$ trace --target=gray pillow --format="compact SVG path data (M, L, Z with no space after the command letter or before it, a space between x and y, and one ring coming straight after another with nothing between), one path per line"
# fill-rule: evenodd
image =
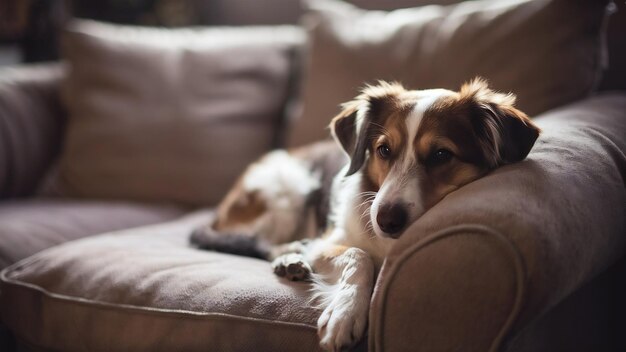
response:
M448 6L433 5L390 11L366 11L344 2L329 0L308 1L309 9L304 21L309 35L309 56L304 75L303 101L302 112L294 122L287 142L294 147L328 136L325 126L338 111L338 105L352 98L365 83L381 79L399 81L411 89L439 88L458 89L462 83L480 75L489 80L493 89L514 92L518 97L517 106L528 114L533 115L589 95L599 79L606 55L603 38L603 25L606 20L606 1L526 0L488 0L470 1Z
M65 31L63 38L64 55L71 67L63 89L63 97L69 111L68 127L58 172L48 192L74 197L115 198L148 201L169 201L192 205L207 205L216 203L247 164L272 147L277 125L289 96L294 50L303 42L303 34L298 28L290 26L166 30L162 29L118 26L88 21L76 21Z

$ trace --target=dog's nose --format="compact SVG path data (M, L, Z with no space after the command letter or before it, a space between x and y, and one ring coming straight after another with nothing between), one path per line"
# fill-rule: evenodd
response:
M383 204L379 209L377 216L377 222L380 228L386 233L395 238L399 237L401 230L403 230L407 223L408 218L408 214L404 206L397 204Z

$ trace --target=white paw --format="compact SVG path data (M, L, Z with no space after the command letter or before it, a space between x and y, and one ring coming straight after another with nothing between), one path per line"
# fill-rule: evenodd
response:
M276 275L283 277L291 281L296 281L307 280L312 272L310 265L306 262L304 257L298 253L288 253L290 254L285 254L278 257L273 261L271 265Z
M320 339L320 344L323 349L330 351L338 351L352 346L362 338L367 324L369 301L369 295L365 295L357 289L353 287L351 288L345 288L340 291L322 313L318 321L318 332Z

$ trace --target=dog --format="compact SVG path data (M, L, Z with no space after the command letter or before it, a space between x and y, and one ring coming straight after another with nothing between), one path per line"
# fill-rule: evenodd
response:
M366 327L370 300L376 276L390 248L410 225L448 194L502 165L521 161L528 155L540 132L526 114L514 107L516 96L491 90L485 80L477 78L461 86L458 92L444 89L408 90L398 83L379 82L366 87L355 99L342 105L342 111L329 123L333 141L289 151L281 150L272 152L250 165L218 207L215 221L195 231L190 240L199 247L269 259L275 273L289 280L308 280L312 282L313 296L323 310L317 322L321 348L334 351L351 346L363 337Z

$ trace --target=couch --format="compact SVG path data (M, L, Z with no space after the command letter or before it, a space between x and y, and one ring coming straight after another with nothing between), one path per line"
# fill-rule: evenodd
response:
M132 129L122 117L126 103L144 99L149 89L166 101L177 94L163 94L165 81L152 78L126 81L130 94L102 100L104 90L91 91L91 86L110 88L116 73L107 67L118 54L109 44L80 40L116 29L84 22L66 37L66 62L2 69L0 76L0 264L0 350L109 350L319 351L315 324L320 311L309 304L308 283L294 283L275 277L266 261L193 249L187 240L191 230L211 219L213 206L241 168L265 150L321 136L318 126L327 120L299 122L295 116L312 100L310 87L301 94L302 82L320 82L310 76L315 64L302 58L303 36L289 28L277 50L282 55L259 55L254 66L271 67L272 79L255 71L224 76L230 80L265 80L258 86L235 84L216 95L222 99L237 97L257 110L259 100L276 104L265 106L263 116L237 121L255 133L221 129L227 120L218 118L205 128L211 148L235 141L240 154L193 154L198 161L211 160L210 168L180 163L173 166L184 174L195 172L203 177L179 181L164 167L165 184L132 169L144 150L133 150L133 134L126 134L115 146L124 146L125 172L91 182L103 169L93 166L119 150L96 141L103 135L89 133L106 131L107 142ZM602 82L590 76L589 87L540 106L530 100L534 91L515 90L543 132L526 161L502 168L450 194L412 225L394 245L379 274L373 295L367 337L353 349L380 351L614 351L626 349L626 306L623 301L626 289L626 85L612 65ZM235 24L256 24L255 20L292 22L300 10L287 6L273 16L262 8L230 21ZM113 122L77 125L76 114L92 117L112 106L124 108L115 110L124 129L107 129ZM131 40L124 52L143 59L155 53L132 43L134 32L125 32ZM161 158L150 168L156 175L166 163L171 142L157 152ZM140 180L127 188L102 186L116 177ZM169 183L188 182L198 185L160 192ZM208 54L186 48L188 63ZM324 104L304 112L304 116L335 109ZM160 63L132 66L138 73L145 66L157 73ZM209 178L220 186L202 189L202 178ZM272 32L272 40L261 47L271 47L282 34ZM142 125L145 135L166 137ZM201 114L183 108L195 122ZM271 80L274 95L262 94ZM144 109L151 116L162 116L150 109L153 100ZM192 75L183 90L196 84ZM493 78L505 85L511 77ZM182 133L189 138L198 125ZM609 46L610 55L624 48ZM237 9L238 1L221 9ZM108 54L90 57L96 49ZM195 108L202 97L189 100ZM166 131L175 134L173 125L166 125ZM230 63L215 58L222 68Z

